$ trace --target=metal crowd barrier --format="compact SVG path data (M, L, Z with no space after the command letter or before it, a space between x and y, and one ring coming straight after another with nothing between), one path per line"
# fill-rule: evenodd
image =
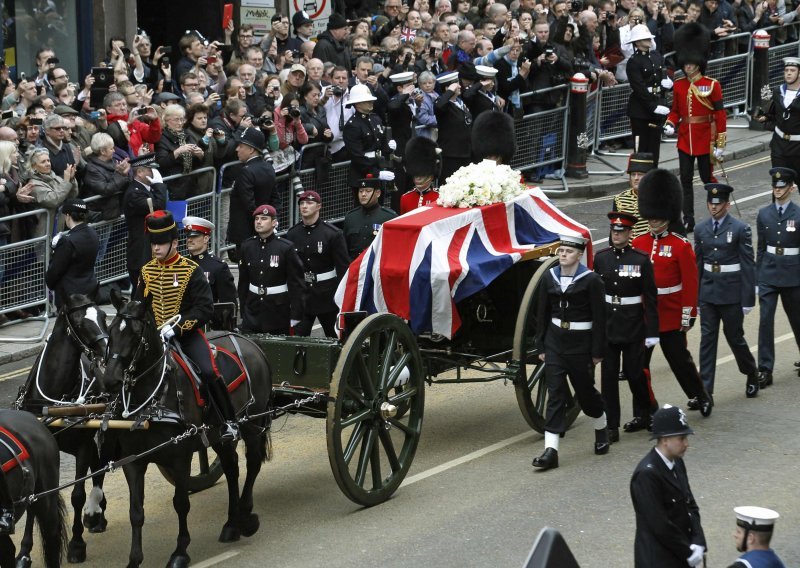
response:
M315 169L304 169L297 172L304 189L313 189L319 193L322 199L323 205L322 214L327 221L334 222L343 219L347 212L354 208L354 196L347 181L350 161L332 164L326 180L317 180Z
M594 136L594 142L598 144L619 138L628 137L632 134L627 105L632 92L631 86L625 82L608 87L599 87L596 92L597 100L595 114L596 118ZM587 131L589 123L587 120Z
M0 313L5 313L39 307L42 315L22 320L14 320L2 325L4 327L25 321L41 321L42 325L40 332L33 336L4 336L3 342L38 342L44 338L48 327L48 292L45 282L45 277L50 255L50 230L45 235L5 245L0 247ZM32 218L42 221L39 216L43 214L47 227L53 227L53 217L51 211L43 208L3 217L2 220L10 223Z
M524 171L564 161L566 156L567 118L568 106L538 112L525 116L515 124L515 135L517 150L511 162L511 167ZM563 85L559 90L566 89Z

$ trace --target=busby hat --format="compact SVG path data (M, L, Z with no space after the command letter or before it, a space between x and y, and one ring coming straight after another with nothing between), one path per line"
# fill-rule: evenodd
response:
M704 187L707 192L707 202L713 204L720 204L729 201L730 195L735 189L729 185L720 183L707 183Z
M251 147L260 152L264 150L265 139L263 134L259 128L247 127L236 137L236 142L239 144L243 144Z
M627 171L628 174L636 172L646 173L654 168L654 157L652 153L640 152L634 152L629 157Z
M210 235L216 225L205 219L194 216L185 216L182 221L183 228L187 232L187 236L206 235Z
M664 169L657 168L650 171L640 181L638 189L638 204L640 217L644 219L663 219L673 222L680 221L682 209L682 188L677 176Z
M63 214L80 213L87 213L88 209L86 204L83 199L77 198L70 198L65 200L61 206L61 210Z
M689 425L684 412L681 408L666 404L653 415L652 431L650 437L651 440L664 437L679 436L694 434L693 430Z
M404 160L406 168L406 174L412 177L438 176L440 160L439 155L439 149L436 143L432 139L419 136L410 139L405 148Z
M156 210L145 217L147 233L152 244L163 244L178 239L178 228L172 215L169 211L161 210Z
M492 156L499 157L503 164L510 164L516 150L514 121L510 115L499 111L487 111L481 113L474 122L472 127L471 140L473 158L479 161Z
M710 38L709 33L705 27L695 22L691 22L681 25L674 35L674 44L676 47L676 60L678 68L682 69L687 63L693 63L700 67L701 72L705 72L710 46Z
M762 507L752 506L742 506L733 508L737 519L737 525L747 530L759 532L769 532L773 531L775 522L780 516L776 511Z

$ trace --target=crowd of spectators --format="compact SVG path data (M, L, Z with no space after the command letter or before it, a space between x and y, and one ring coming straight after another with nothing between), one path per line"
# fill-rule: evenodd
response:
M350 159L341 134L354 109L346 104L349 88L365 83L376 98L373 112L396 131L410 126L392 124L389 101L398 95L414 97L412 124L421 135L437 139L436 100L441 90L435 78L444 72L482 65L496 67L496 77L479 79L499 109L517 116L562 105L564 90L537 91L565 83L576 72L584 72L596 86L626 81L625 64L632 52L627 38L633 25L645 23L655 37L655 50L670 52L675 29L687 22L698 21L718 39L794 21L800 13L780 0L691 0L687 3L668 0L516 0L507 4L492 0L394 0L358 2L346 0L330 18L326 30L312 39L313 23L305 13L276 14L266 35L256 34L250 25L235 27L232 21L212 42L195 30L177 38L176 49L154 45L142 29L134 38L111 38L104 61L107 83L95 72L74 83L75 70L60 68L58 54L48 48L38 49L31 71L11 78L7 67L0 68L4 89L0 130L0 245L57 230L36 217L13 222L1 220L7 215L43 208L53 211L69 196L100 197L91 203L93 220L118 218L121 200L131 175L130 159L153 151L165 177L236 162L236 132L246 127L259 127L265 135L265 150L278 174L300 165L315 168L320 176L331 163ZM213 174L167 181L171 200L184 199L212 191ZM714 43L714 56L730 55L749 48L749 36ZM400 91L388 77L409 70L415 74L414 86ZM796 39L792 27L772 31L774 44ZM231 186L233 168L223 174L223 187ZM464 72L462 88L476 80Z

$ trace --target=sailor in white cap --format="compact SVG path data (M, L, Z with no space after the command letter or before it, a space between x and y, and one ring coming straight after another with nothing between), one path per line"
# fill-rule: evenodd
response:
M436 80L442 88L442 93L434 103L434 111L438 126L438 144L442 150L442 167L440 180L445 181L453 173L461 167L470 164L472 155L470 142L471 136L472 114L461 97L461 85L459 81L459 73L455 70L438 75Z
M744 553L728 568L784 568L784 564L770 546L775 523L780 515L774 510L756 506L741 506L734 508L737 526L734 535L737 550Z
M583 412L592 419L595 432L594 452L600 456L609 452L608 432L604 402L594 383L594 366L601 362L606 346L605 303L603 279L580 262L587 245L587 238L576 235L559 235L558 265L550 269L542 282L536 343L539 359L545 362L545 379L548 391L548 398L545 427L545 452L534 459L531 465L542 470L558 467L559 438L565 431L569 388L566 381L568 377Z
M403 159L406 145L413 135L413 130L416 124L415 120L424 96L422 92L415 84L415 74L411 71L391 74L389 78L397 92L389 101L387 109L387 122L397 146L393 153L397 158ZM396 167L395 171L396 175L395 182L398 192L393 192L391 205L394 210L399 210L400 195L412 187L403 167Z
M502 110L505 102L496 92L496 76L499 70L491 66L479 65L475 65L472 85L465 89L462 95L474 119L478 117L482 112L494 110Z
M800 99L796 96L800 90L800 57L785 57L783 61L784 68L783 72L784 83L773 88L770 97L767 101L769 105L764 115L760 116L757 120L767 123L767 127L774 130L770 145L772 167L786 167L800 172Z

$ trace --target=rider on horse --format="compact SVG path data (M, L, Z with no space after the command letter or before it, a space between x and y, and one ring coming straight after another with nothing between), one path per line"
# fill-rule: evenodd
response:
M177 252L178 229L170 212L159 210L147 216L146 221L153 257L142 269L135 299L147 302L162 336L166 342L174 337L183 352L199 369L200 378L224 423L221 432L221 441L233 441L239 438L239 431L232 402L224 380L218 370L202 327L213 315L213 302L211 288L198 264ZM177 314L182 317L176 325L177 331L167 321Z

